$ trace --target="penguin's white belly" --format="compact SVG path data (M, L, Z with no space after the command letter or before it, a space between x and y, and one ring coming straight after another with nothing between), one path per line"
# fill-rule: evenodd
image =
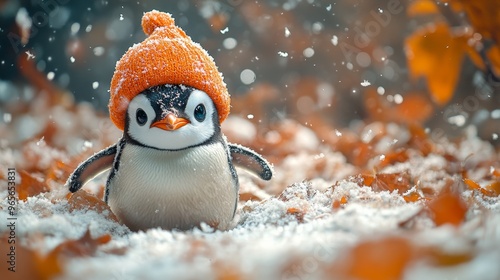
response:
M112 210L118 218L132 230L145 230L150 228L161 227L165 229L188 229L196 226L203 222L223 229L228 227L233 217L238 194L232 177L224 147L221 143L210 144L179 151L162 151L129 144L124 147L120 160L119 169L110 183L108 201Z

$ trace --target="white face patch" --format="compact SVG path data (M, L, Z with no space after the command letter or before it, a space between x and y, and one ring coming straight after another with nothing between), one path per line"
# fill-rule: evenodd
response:
M184 113L188 116L189 123L175 130L166 130L156 127L152 127L151 124L157 117L150 100L143 94L136 96L130 103L127 112L129 119L128 133L130 137L143 145L159 149L168 150L177 150L201 144L211 138L215 131L214 116L217 112L211 99L205 92L198 90L193 90L188 98ZM171 104L167 100L161 104ZM164 110L169 108L161 108Z

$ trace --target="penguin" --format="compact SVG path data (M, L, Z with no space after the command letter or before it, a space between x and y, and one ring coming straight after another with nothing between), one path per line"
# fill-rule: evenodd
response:
M119 220L133 231L145 231L151 228L189 230L204 223L221 230L229 228L235 216L238 201L239 183L235 166L246 168L264 180L270 180L273 175L272 166L258 153L240 145L228 143L221 131L221 124L228 116L230 109L230 97L222 75L218 70L212 57L179 28L170 14L154 10L144 14L141 22L143 30L147 36L145 40L130 47L117 63L111 82L109 107L110 119L124 133L117 143L95 154L80 164L69 177L66 184L70 192L76 192L88 181L106 170L110 170L106 183L104 199Z
M248 169L264 180L270 180L273 172L269 163L261 156L252 150L239 145L228 143L221 131L217 110L211 98L204 92L188 86L167 84L150 88L134 97L128 105L124 134L117 144L111 146L96 154L78 166L67 182L70 192L77 192L87 180L106 170L111 169L106 185L104 199L121 222L134 231L156 228L187 230L204 223L220 229L228 229L234 217L238 200L238 176L234 165Z

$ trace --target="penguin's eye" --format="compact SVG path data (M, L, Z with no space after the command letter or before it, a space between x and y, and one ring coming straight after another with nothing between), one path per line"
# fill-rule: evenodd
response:
M147 115L145 111L139 108L136 112L136 117L137 123L141 126L142 126L146 123L148 119Z
M195 119L199 122L201 122L205 119L206 115L206 113L205 106L202 104L198 104L194 111L194 115Z

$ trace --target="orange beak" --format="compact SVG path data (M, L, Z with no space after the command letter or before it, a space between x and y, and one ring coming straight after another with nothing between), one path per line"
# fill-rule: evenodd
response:
M165 130L169 131L176 130L184 126L189 123L190 123L188 119L176 117L173 113L168 113L163 119L156 122L152 123L150 127L156 127Z

